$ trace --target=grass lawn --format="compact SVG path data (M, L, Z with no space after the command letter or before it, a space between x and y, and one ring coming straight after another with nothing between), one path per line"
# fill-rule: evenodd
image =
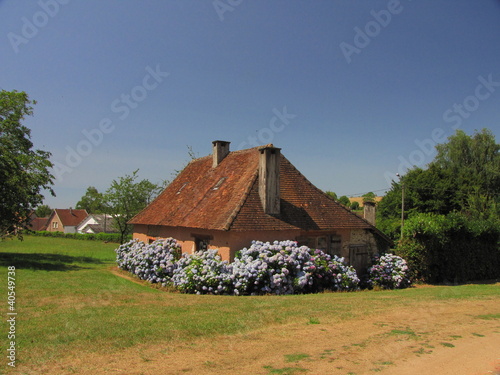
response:
M7 311L7 267L16 266L16 306L17 318L16 331L17 363L43 363L52 359L80 351L106 353L145 343L152 344L166 342L175 344L198 338L213 338L217 336L246 332L273 325L279 328L291 321L302 321L306 324L328 324L406 306L423 306L429 301L462 299L483 300L498 299L500 288L498 284L477 284L449 287L416 288L394 291L366 291L351 293L328 293L311 295L238 297L232 296L203 296L169 293L120 277L113 273L116 244L77 240L26 236L24 241L10 240L0 242L0 294L3 298L0 343L6 348L8 326L5 318ZM1 356L0 369L6 369L7 357Z

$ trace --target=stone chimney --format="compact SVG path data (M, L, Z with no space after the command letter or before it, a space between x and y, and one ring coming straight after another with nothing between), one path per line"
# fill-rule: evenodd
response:
M374 202L364 202L363 206L364 212L363 210L363 215L364 219L368 221L371 224L375 226L376 222L376 203Z
M230 142L218 140L212 142L213 146L213 163L212 167L215 168L219 165L222 160L230 153L229 148Z
M280 158L281 160L280 152L281 148L276 148L271 144L258 149L260 153L259 164L259 194L264 211L266 214L277 215L280 213Z

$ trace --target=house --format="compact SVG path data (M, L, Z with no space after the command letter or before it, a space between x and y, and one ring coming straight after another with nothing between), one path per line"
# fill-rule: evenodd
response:
M72 233L76 233L76 228L88 215L86 210L80 209L71 209L54 209L52 213L47 222L47 231L56 232Z
M115 233L116 231L114 228L114 220L111 215L103 214L90 214L78 225L76 229L78 233L89 233L93 234L98 233Z
M30 216L30 218L29 229L35 231L45 231L47 227L49 217L37 217L37 215L33 211Z
M281 149L270 145L231 152L227 141L213 141L213 155L194 159L159 196L129 222L134 226L133 237L148 243L158 238L173 237L180 241L184 253L218 247L222 259L232 260L238 250L250 246L252 240L270 241L279 240L296 240L299 244L323 250L332 255L342 256L359 270L369 262L372 254L389 248L391 241L370 223L329 197L305 178L281 153Z

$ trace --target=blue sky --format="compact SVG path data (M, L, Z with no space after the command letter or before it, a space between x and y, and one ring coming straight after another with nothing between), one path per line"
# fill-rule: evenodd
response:
M472 134L475 129L490 128L500 138L500 0L374 0L370 1L226 0L142 0L48 0L32 1L0 0L0 89L26 91L38 103L25 123L31 129L34 146L51 152L56 168L55 198L47 196L46 203L55 208L74 207L89 185L104 191L114 179L139 169L139 176L159 183L188 162L188 145L199 157L211 154L211 140L230 140L232 150L272 143L317 187L344 195L386 190L393 175L412 165L424 166L433 159L432 147L460 129Z

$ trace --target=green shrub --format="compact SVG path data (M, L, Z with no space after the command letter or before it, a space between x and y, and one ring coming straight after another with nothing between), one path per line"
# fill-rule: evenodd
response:
M99 233L95 234L89 233L81 234L83 233L65 233L61 232L39 231L31 231L26 234L47 237L64 238L82 240L99 241L116 243L120 243L120 233ZM129 241L132 239L132 235L128 235L125 239L125 241Z
M447 215L425 214L417 214L406 221L404 229L404 238L397 247L397 254L406 259L413 274L413 279L429 282L441 282L446 281L461 282L485 279L494 279L500 277L500 227L495 220L474 219L458 213L451 213Z

